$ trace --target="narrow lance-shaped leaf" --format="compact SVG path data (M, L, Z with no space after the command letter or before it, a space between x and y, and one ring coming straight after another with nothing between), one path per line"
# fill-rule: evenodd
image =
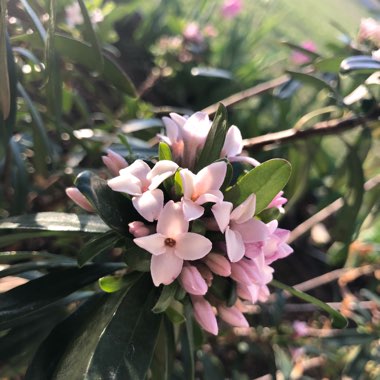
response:
M280 159L273 159L263 163L250 171L241 178L236 184L226 191L225 196L225 200L232 202L236 207L247 199L252 193L256 194L256 214L259 214L274 198L285 186L290 176L291 170L291 166L286 160Z
M10 111L10 89L8 72L7 51L7 46L6 39L7 29L6 14L7 0L1 0L0 3L0 109L2 120L6 120L8 118Z
M195 172L197 172L208 165L219 159L222 151L228 128L227 123L227 111L224 105L220 103L209 132L204 146L200 154L195 167Z
M347 321L345 317L336 310L329 306L329 305L318 299L294 288L286 285L276 280L272 280L270 284L280 289L284 290L288 292L294 296L299 298L320 308L328 313L333 319L333 327L338 328L343 328L347 326Z

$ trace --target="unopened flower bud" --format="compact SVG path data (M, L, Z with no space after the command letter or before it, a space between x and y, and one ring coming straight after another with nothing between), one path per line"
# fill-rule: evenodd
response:
M136 238L147 236L153 233L154 228L151 228L140 221L135 221L128 224L129 230L130 233Z
M79 206L85 210L89 212L94 212L94 209L85 196L75 187L70 187L65 190L67 196Z
M222 276L227 277L231 275L231 265L227 258L220 254L214 253L210 253L205 257L204 261L209 268L211 269L211 271L218 275Z
M218 309L218 314L222 320L223 319L226 322L232 326L237 327L249 327L249 325L246 319L242 313L236 306L228 307L222 306L218 306L217 311Z
M209 302L205 300L202 296L190 295L193 306L194 316L196 320L202 328L211 333L217 336L218 332L218 327L216 318L213 311L212 307Z
M110 149L107 150L107 154L106 156L102 156L102 160L105 165L110 171L115 176L119 175L119 171L122 169L127 167L128 165L127 161L120 155Z
M206 282L196 267L192 265L185 265L182 270L179 276L179 280L182 286L189 294L198 295L203 295L207 293L208 287Z

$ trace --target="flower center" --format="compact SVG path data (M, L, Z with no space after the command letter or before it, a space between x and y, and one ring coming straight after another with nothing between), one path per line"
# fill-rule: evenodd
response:
M166 246L173 247L176 245L176 241L174 239L170 238L166 238L164 242Z

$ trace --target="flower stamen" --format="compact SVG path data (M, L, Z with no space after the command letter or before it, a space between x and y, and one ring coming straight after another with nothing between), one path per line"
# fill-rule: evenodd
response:
M166 238L164 242L166 246L173 247L176 245L176 241L174 239L170 238Z

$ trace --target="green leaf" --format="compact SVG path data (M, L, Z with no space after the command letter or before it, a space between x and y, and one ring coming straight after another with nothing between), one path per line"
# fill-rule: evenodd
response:
M340 70L341 63L345 57L340 56L342 57L337 56L339 57L320 58L316 60L313 64L316 69L322 72L325 72L338 74Z
M174 299L178 286L178 282L173 282L173 283L169 285L163 286L160 296L157 302L152 309L153 314L154 313L161 313L165 311L170 305Z
M122 379L144 379L150 366L154 351L162 318L162 314L155 314L150 312L156 301L156 288L153 286L149 274L141 278L131 289L127 294L118 308L108 326L103 333L85 373L86 377L92 379L107 379L111 378ZM75 377L68 376L67 378L74 379Z
M333 319L333 328L342 328L346 327L348 322L345 317L336 310L331 307L327 304L316 298L294 288L286 285L276 280L272 280L270 284L275 287L284 290L288 292L292 295L299 298L320 308L328 313Z
M78 259L78 265L81 267L96 256L109 250L115 247L118 240L120 240L120 236L116 235L114 231L109 231L99 236L97 236L92 239L79 251L77 261Z
M195 367L194 354L195 350L194 343L193 318L192 319L193 312L192 307L189 301L185 303L184 312L185 310L185 329L182 330L181 343L181 357L185 372L185 380L195 380Z
M58 212L43 212L35 214L29 214L2 219L0 222L0 229L11 229L42 230L51 231L74 232L101 233L109 231L109 229L98 216L83 214L74 214Z
M227 307L231 307L236 303L237 297L236 283L232 279L228 277L214 276L212 287L210 288L210 292L214 295L221 300L226 302Z
M127 291L141 278L142 274L137 272L133 272L126 275L112 275L104 277L99 279L99 285L101 289L105 292L109 293L113 293L120 290Z
M177 301L173 301L169 307L165 310L165 314L174 325L177 325L181 324L186 321L186 319L182 311L183 307L181 303Z
M341 62L340 71L343 74L348 74L352 73L361 74L370 74L376 71L380 71L380 61L376 60L369 56L360 55L358 56L353 56L346 59Z
M55 40L56 48L57 52L71 60L84 66L89 70L96 71L97 67L97 63L93 59L93 50L89 44L56 33ZM105 53L103 53L104 67L102 75L106 81L114 85L118 89L127 95L134 97L136 96L136 91L133 84L128 76L113 58Z
M287 70L287 73L291 75L291 77L303 83L310 85L316 89L319 90L326 89L330 92L336 96L337 94L335 89L326 81L316 76L311 74L307 74L302 72L298 72Z
M145 250L137 246L130 240L127 244L127 248L124 255L124 260L127 265L130 269L142 272L150 272L150 263L152 255Z
M47 38L47 34L45 29L42 24L39 18L33 9L30 5L27 0L20 0L20 2L23 6L27 15L34 26L40 39L38 42L41 43L41 42L44 44Z
M105 223L115 230L125 235L130 235L128 224L141 218L133 206L131 200L120 193L114 191L108 186L107 182L89 171L86 171L79 174L75 181L76 186L85 196L96 210Z
M0 113L2 120L6 120L10 113L10 102L11 98L10 93L10 87L8 69L8 61L7 57L8 53L7 48L7 21L6 17L7 1L5 0L1 0L0 3Z
M168 160L172 161L172 156L170 148L167 143L161 142L159 144L159 160Z
M227 111L224 105L220 103L209 132L203 148L200 153L199 157L195 166L195 172L197 172L220 158L221 153L224 143L228 128L227 123Z
M307 49L299 45L286 41L281 41L281 43L287 46L293 50L295 50L304 54L308 56L313 59L320 57L321 56L317 53Z
M0 295L0 329L6 329L15 325L27 317L79 289L94 282L99 278L111 273L121 268L121 264L103 264L101 265L90 265L83 268L67 268L53 272L22 285Z
M256 194L256 214L258 214L268 206L268 205L278 193L280 191L284 188L291 174L291 166L286 160L280 159L272 159L261 164L251 170L240 179L236 184L226 191L225 196L225 200L233 203L236 207L246 200L252 193Z
M85 4L83 0L78 0L81 11L83 17L84 25L84 36L86 40L90 43L92 49L93 55L97 69L97 71L102 72L104 63L103 57L100 44L95 32L90 18Z

